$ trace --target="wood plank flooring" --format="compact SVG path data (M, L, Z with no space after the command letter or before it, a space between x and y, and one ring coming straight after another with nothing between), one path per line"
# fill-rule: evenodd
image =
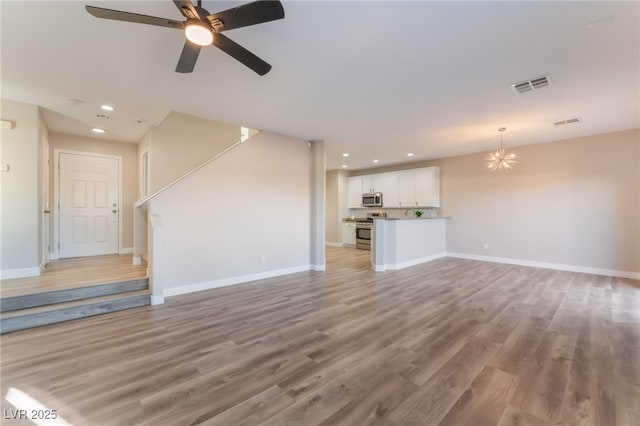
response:
M3 399L10 387L26 393L74 425L454 425L545 426L558 425L631 426L640 425L640 283L632 280L448 258L401 270L376 273L369 269L368 251L327 247L327 272L306 272L167 299L166 303L9 334L1 338L2 409L15 408Z
M40 276L23 278L0 280L0 296L5 297L10 297L75 288L114 282L131 280L146 277L146 266L133 266L131 253L122 255L111 255L71 258L51 261Z

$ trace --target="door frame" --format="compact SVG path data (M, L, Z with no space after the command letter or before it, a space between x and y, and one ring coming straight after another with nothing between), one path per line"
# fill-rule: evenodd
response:
M44 133L41 137L41 162L42 184L40 196L42 205L40 206L41 210L40 214L42 219L42 238L41 245L42 256L40 269L43 270L49 262L51 255L51 223L52 217L51 210L50 177L51 170L50 147L48 134Z
M123 246L123 229L122 225L123 197L123 183L122 156L91 152L80 151L56 148L54 151L54 199L52 213L53 211L54 230L53 253L52 259L59 259L60 229L60 208L59 204L60 178L60 154L67 154L96 157L108 159L117 159L118 176L118 254L124 253Z

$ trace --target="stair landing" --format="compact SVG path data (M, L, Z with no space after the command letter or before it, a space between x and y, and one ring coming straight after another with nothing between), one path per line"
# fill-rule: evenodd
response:
M39 326L141 306L150 305L150 294L146 272L146 266L133 266L131 255L108 255L58 260L49 263L40 277L0 280L0 333L6 333Z

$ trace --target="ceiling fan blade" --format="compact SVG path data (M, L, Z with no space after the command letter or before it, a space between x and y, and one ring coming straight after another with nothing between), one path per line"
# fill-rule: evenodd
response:
M174 3L178 9L179 9L183 16L189 19L197 19L206 20L206 13L200 13L199 11L190 0L173 0Z
M220 33L216 33L214 36L213 43L216 46L260 75L264 75L269 72L272 66L267 63L246 49Z
M181 54L175 71L181 73L190 73L193 71L201 49L201 46L195 44L185 39L185 43Z
M281 1L257 1L209 15L207 19L211 22L216 19L222 21L223 25L222 31L229 30L275 20L283 19L285 15Z
M90 14L98 18L115 20L159 26L180 29L184 27L183 22L174 20L144 15L121 11L90 6L86 5L85 8Z

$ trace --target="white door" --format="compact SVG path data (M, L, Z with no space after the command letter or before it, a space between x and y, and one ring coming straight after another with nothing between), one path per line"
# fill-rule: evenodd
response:
M119 191L119 164L116 158L64 153L59 153L59 258L110 254L118 252Z

